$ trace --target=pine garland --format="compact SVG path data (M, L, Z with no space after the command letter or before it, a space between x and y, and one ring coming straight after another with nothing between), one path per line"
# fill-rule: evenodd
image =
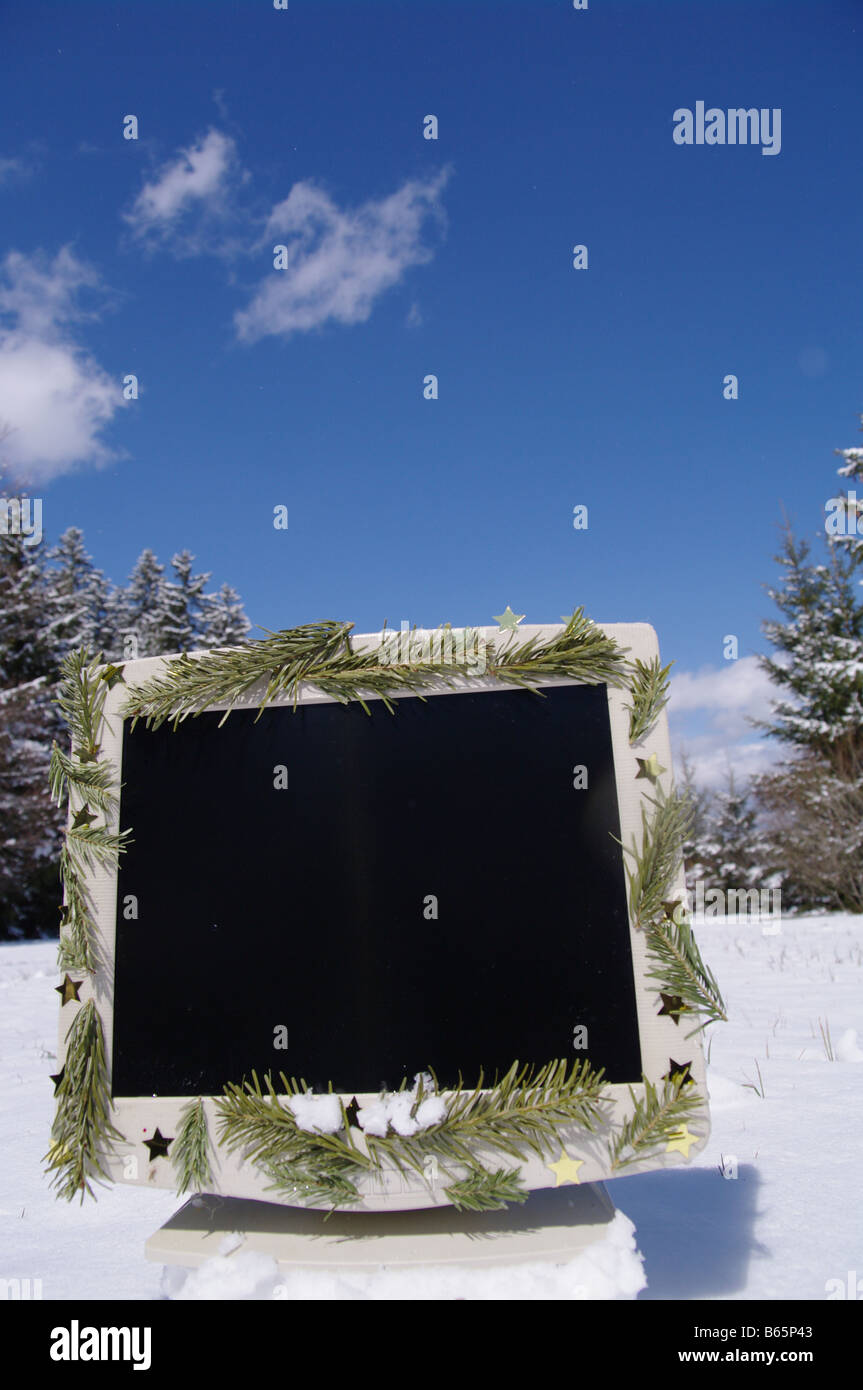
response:
M113 832L108 827L118 808L111 767L99 763L106 693L118 676L119 667L105 666L84 647L69 653L62 663L57 703L72 735L73 753L67 756L53 741L49 769L49 788L53 801L60 806L67 796L73 823L66 828L60 859L60 875L63 891L63 901L58 962L61 969L77 969L91 973L96 970L95 925L91 900L84 886L84 875L97 864L111 871L129 840L129 832ZM76 824L82 811L86 821L95 817L89 815L91 804L104 817L105 825Z
M609 1142L608 1149L611 1170L613 1174L633 1163L652 1157L678 1134L683 1126L702 1106L702 1098L679 1072L665 1080L661 1093L646 1077L642 1078L645 1091L644 1099L637 1099L632 1087L628 1088L634 1112Z
M477 1159L477 1150L493 1150L521 1161L531 1152L543 1158L559 1141L559 1126L572 1124L592 1133L601 1125L604 1087L601 1073L582 1061L568 1062L564 1059L537 1068L514 1066L486 1092L481 1075L475 1088L466 1089L461 1081L452 1091L441 1092L434 1077L432 1094L446 1099L445 1119L411 1136L395 1134L384 1137L363 1133L362 1146L354 1140L342 1101L343 1128L334 1135L301 1130L291 1111L282 1104L269 1073L262 1084L255 1073L243 1085L229 1084L217 1104L221 1138L230 1153L241 1149L245 1158L258 1166L280 1192L304 1200L328 1200L334 1207L359 1200L354 1178L365 1172L382 1172L388 1165L403 1173L413 1171L425 1178L427 1159L432 1155L450 1168L464 1170L464 1176L451 1184L455 1203L472 1210L495 1209L508 1200L520 1200L520 1187L513 1172L491 1172ZM280 1073L283 1095L303 1095L306 1085ZM412 1109L415 1113L428 1094L421 1079Z
M109 1178L102 1162L113 1141L123 1138L110 1122L111 1100L101 1021L92 998L78 1010L67 1033L67 1046L63 1073L56 1092L57 1109L51 1133L53 1142L45 1157L48 1161L47 1173L53 1173L52 1183L59 1195L70 1201L79 1192L82 1203L85 1192L94 1197L90 1179Z
M660 713L667 703L670 682L668 678L673 662L662 668L658 657L646 663L637 658L633 664L630 690L632 697L632 704L624 707L630 710L629 740L632 745L641 742L652 728Z
M133 688L122 712L135 723L141 718L154 730L170 718L175 729L181 721L213 704L228 704L222 723L235 705L265 681L264 695L255 702L261 712L277 696L291 698L296 709L301 685L307 683L344 704L354 699L369 714L363 695L378 695L391 713L396 709L390 695L420 692L434 683L452 687L458 679L474 675L473 664L466 661L441 662L421 659L404 662L381 662L379 651L354 652L350 636L354 624L325 621L278 632L235 648L173 658L163 673ZM626 684L630 670L622 649L578 609L572 614L563 631L548 641L535 637L520 644L507 644L501 653L478 632L467 631L464 646L485 653L485 675L533 690L537 680L559 677L590 683Z
M203 1099L199 1097L182 1108L181 1122L177 1136L172 1146L171 1159L178 1176L177 1193L181 1195L190 1189L200 1192L205 1190L214 1183L210 1159L210 1137Z

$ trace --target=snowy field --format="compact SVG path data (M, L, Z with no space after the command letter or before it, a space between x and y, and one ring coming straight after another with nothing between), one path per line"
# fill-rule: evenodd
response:
M492 1298L789 1299L822 1301L855 1271L863 1278L863 1205L859 1198L859 1168L863 1144L863 918L835 914L783 920L779 935L763 935L758 925L712 921L696 929L700 944L723 989L732 1021L708 1031L712 1134L709 1147L690 1168L615 1180L606 1186L619 1212L605 1240L569 1265L544 1269L356 1275L347 1281L322 1274L285 1279L268 1260L238 1250L191 1273L164 1270L144 1260L143 1241L181 1205L171 1193L118 1187L102 1189L98 1201L70 1205L55 1200L42 1173L52 1114L57 1018L55 942L0 946L0 1279L40 1279L44 1299L269 1298L302 1298Z

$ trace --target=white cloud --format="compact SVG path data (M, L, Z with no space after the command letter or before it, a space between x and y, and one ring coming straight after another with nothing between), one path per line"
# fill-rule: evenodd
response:
M161 239L171 238L184 215L194 208L216 215L225 209L231 174L236 164L236 147L233 139L212 128L202 139L180 151L177 156L162 167L155 179L145 184L125 218L137 236Z
M330 320L347 325L367 321L379 296L400 281L408 267L428 262L434 253L422 239L429 218L444 222L439 197L449 175L445 170L430 180L410 180L392 195L346 210L340 209L329 195L308 180L294 185L288 197L272 210L264 238L273 244L286 244L289 254L288 270L268 272L247 308L234 315L239 338L250 342L269 335L286 336L315 329Z
M32 167L16 156L9 158L0 156L0 185L16 178L26 178L32 173Z
M66 247L51 262L44 257L9 253L3 262L0 295L0 426L10 428L0 447L4 470L23 482L46 481L83 464L103 465L117 456L100 437L100 432L124 403L119 381L109 376L71 336L69 324L93 316L80 307L81 291L99 289L98 276Z
M781 753L779 745L758 735L748 720L770 718L772 700L779 694L753 655L725 664L721 668L705 667L696 672L673 673L669 703L669 719L676 753L684 748L693 766L697 783L707 786L716 786L724 782L729 766L743 779L767 769Z

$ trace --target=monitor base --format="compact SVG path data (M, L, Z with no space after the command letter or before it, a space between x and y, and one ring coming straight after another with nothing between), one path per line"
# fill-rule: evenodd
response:
M383 1213L337 1212L328 1218L321 1212L264 1202L203 1194L190 1200L145 1243L145 1258L160 1264L194 1267L219 1254L224 1237L235 1232L244 1236L235 1249L270 1255L281 1267L292 1269L374 1271L383 1268L407 1268L433 1265L485 1266L569 1261L604 1235L616 1211L602 1183L536 1190L523 1205L492 1212L460 1212L451 1206Z

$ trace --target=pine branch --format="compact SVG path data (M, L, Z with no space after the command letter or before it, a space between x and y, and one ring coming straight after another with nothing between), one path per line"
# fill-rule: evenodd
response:
M660 789L656 798L647 796L646 800L654 807L654 814L649 817L645 804L641 806L642 826L641 846L622 847L634 862L633 867L626 866L631 914L635 928L641 928L661 915L663 902L668 896L682 859L682 846L691 828L693 810L689 799L675 791L666 796Z
M475 667L466 661L411 660L406 662L381 660L385 648L355 653L349 640L353 625L326 621L275 633L233 649L173 657L161 674L132 689L122 712L134 722L141 718L153 729L170 718L175 728L183 719L215 704L227 704L223 721L233 707L265 683L263 694L252 701L262 711L276 696L292 698L295 708L304 682L343 703L356 700L368 714L364 696L377 695L392 713L396 706L389 697L395 694L418 694L433 685L453 686L458 678L471 675ZM496 656L494 644L472 631L464 636L485 653L487 675L532 689L542 679L562 677L594 683L624 684L628 670L622 649L578 609L562 632L547 642L535 637Z
M83 864L88 869L92 869L95 863L111 871L116 867L119 856L130 842L131 830L112 832L103 827L91 826L82 826L77 828L70 827L66 832L66 846L71 857L77 865Z
M61 678L56 702L72 734L75 754L85 763L98 758L108 685L102 678L100 661L92 656L88 648L83 647L68 653L61 665Z
M569 619L563 631L549 640L535 636L520 644L506 646L501 654L492 657L486 673L500 680L534 689L536 681L546 678L565 678L591 684L606 683L617 687L626 683L628 670L624 649L593 622L585 617L583 608L577 608Z
M391 712L394 707L388 696L394 693L418 692L434 680L451 685L453 676L468 674L467 665L451 664L445 669L433 662L381 664L377 653L357 653L352 650L349 635L354 625L326 621L270 634L267 638L251 641L238 648L173 658L162 674L132 689L123 711L134 723L142 717L152 729L171 718L175 729L181 720L214 704L228 704L223 720L239 701L266 681L262 697L251 702L263 710L277 695L291 697L296 707L301 684L308 683L344 703L354 698L368 711L361 694L379 695Z
M60 1195L70 1201L79 1191L82 1203L85 1192L95 1198L90 1179L109 1178L103 1163L112 1141L124 1138L110 1122L111 1099L101 1022L93 1000L88 1000L77 1012L67 1033L67 1045L63 1075L56 1092L56 1114L52 1129L52 1145L45 1157L48 1161L47 1173L53 1174L52 1185Z
M351 1162L366 1169L374 1166L369 1158L352 1144L348 1127L334 1135L300 1130L292 1112L282 1105L269 1074L264 1077L265 1091L254 1071L251 1079L240 1085L229 1083L216 1103L219 1118L220 1138L231 1152L242 1148L245 1158L270 1165L285 1160L302 1159L310 1150L320 1151ZM302 1088L294 1081L289 1082L283 1074L279 1074L287 1095L302 1094Z
M518 1170L508 1170L500 1169L494 1172L477 1168L468 1177L445 1188L445 1193L458 1211L488 1211L506 1208L510 1203L524 1203L530 1194L523 1184Z
M266 1190L277 1191L280 1195L315 1205L329 1203L332 1209L360 1202L360 1194L350 1175L357 1172L355 1164L332 1155L321 1156L315 1149L309 1149L307 1153L289 1161L275 1161L261 1163L261 1171L272 1180Z
M201 1193L213 1184L213 1177L210 1160L210 1139L203 1099L199 1097L182 1108L179 1131L172 1147L171 1160L178 1174L177 1194L181 1195L191 1189Z
M629 744L637 744L647 735L667 702L670 683L668 677L673 661L663 668L657 657L646 663L639 659L635 659L630 689L633 704L624 707L630 710Z
M410 1169L423 1174L425 1158L432 1153L448 1165L463 1165L470 1173L480 1169L476 1156L477 1149L493 1150L520 1161L530 1152L542 1158L559 1141L558 1127L571 1124L591 1133L601 1124L604 1084L601 1071L593 1071L587 1062L575 1061L571 1066L562 1058L535 1069L514 1063L503 1079L484 1092L482 1073L474 1089L466 1091L461 1080L455 1089L446 1093L447 1113L443 1121L411 1136L367 1137L368 1152L380 1163L385 1156L402 1171Z
M648 975L660 982L662 988L681 997L690 1011L705 1016L703 1022L688 1037L700 1031L711 1022L727 1021L726 1007L715 977L703 960L693 934L691 924L685 919L675 920L667 917L650 922L647 927L647 951L660 963L661 968L647 971Z
M72 856L64 843L60 856L60 875L63 888L64 905L62 910L58 964L61 970L82 970L92 973L97 967L97 959L94 945L95 927L91 904Z
M673 1139L687 1121L702 1106L702 1100L695 1087L683 1081L681 1072L666 1080L661 1095L653 1084L643 1077L645 1096L643 1100L637 1100L632 1087L628 1088L634 1108L632 1115L610 1141L608 1147L611 1171L615 1173L631 1164L655 1156L658 1149Z
M52 742L49 770L51 797L55 804L60 805L73 787L83 799L103 812L108 820L117 807L117 799L113 792L113 773L110 766L96 762L82 763L62 752L56 742Z

